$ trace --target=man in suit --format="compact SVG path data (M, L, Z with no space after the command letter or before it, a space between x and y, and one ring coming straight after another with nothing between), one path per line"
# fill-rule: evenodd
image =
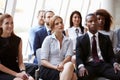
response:
M45 25L45 27L43 27L38 31L36 32L35 37L34 44L33 42L34 55L36 55L36 50L39 48L41 48L43 41L44 40L46 36L50 35L50 32L49 31L51 30L49 26L49 24L50 18L54 16L54 12L52 11L46 11L44 15Z
M81 36L77 38L76 51L76 70L77 68L78 79L83 80L93 80L93 77L102 76L100 77L105 77L111 80L120 80L120 69L118 63L115 61L114 54L112 47L111 40L110 42L109 36L105 35L102 34L97 31L98 24L96 15L92 14L88 14L86 17L86 25L88 28L88 32L82 36ZM93 36L94 34L94 38Z
M45 12L44 10L39 10L38 13L37 17L38 21L36 25L31 27L29 31L28 43L28 47L30 50L29 55L28 53L30 63L32 60L33 62L34 63L37 64L37 61L35 59L34 62L32 59L32 57L34 57L33 53L34 55L34 52L33 45L35 37L35 33L41 29L43 27L45 27L44 22L45 24L44 20L44 16Z

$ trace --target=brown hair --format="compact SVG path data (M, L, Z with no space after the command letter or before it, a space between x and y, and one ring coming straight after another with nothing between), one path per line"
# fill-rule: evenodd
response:
M40 13L43 12L45 13L45 10L39 10L38 13L37 17L38 16L39 16Z
M46 11L44 15L44 18L46 18L46 14L50 12L51 13L56 14L52 11Z
M51 30L53 30L53 29L55 25L55 20L59 18L60 19L63 21L63 19L59 16L53 16L50 20L50 24L49 22Z
M83 34L84 32L84 27L82 25L82 17L80 12L78 11L73 11L70 16L70 20L69 24L70 22L70 27L74 26L73 25L72 19L74 14L75 14L79 15L80 19L80 23L79 26Z
M105 18L105 22L104 29L102 30L109 31L110 29L112 23L113 23L112 19L114 18L110 15L110 13L104 9L99 9L94 13L97 15L103 16Z
M4 19L9 18L13 18L11 15L6 13L6 14L1 15L0 20L0 26L2 26ZM1 27L0 28L0 36L3 32L3 31ZM11 33L14 34L14 32Z

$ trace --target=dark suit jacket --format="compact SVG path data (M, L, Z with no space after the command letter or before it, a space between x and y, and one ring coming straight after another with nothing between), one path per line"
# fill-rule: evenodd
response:
M33 46L34 50L34 54L36 55L36 50L39 48L41 48L43 41L44 40L46 36L48 36L47 30L46 27L43 27L43 28L36 32Z
M78 67L81 63L82 64L86 65L86 63L88 59L88 58L90 55L91 54L90 41L88 34L87 33L85 34L84 35L77 38L76 51L76 64L77 66L76 66L78 70ZM105 62L110 63L113 65L114 61L114 54L111 41L110 42L109 36L101 34L102 33L98 33L99 45L101 52L101 54Z

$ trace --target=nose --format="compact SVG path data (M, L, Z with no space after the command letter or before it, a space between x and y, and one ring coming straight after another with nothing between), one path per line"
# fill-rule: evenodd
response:
M95 21L92 21L92 24L95 24Z
M9 27L12 28L13 26L13 24L9 24Z

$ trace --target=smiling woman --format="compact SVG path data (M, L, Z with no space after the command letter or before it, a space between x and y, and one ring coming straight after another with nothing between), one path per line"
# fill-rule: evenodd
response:
M17 36L14 32L14 26L13 17L11 15L7 14L3 14L0 18L0 46L1 44L0 49L0 80L14 80L12 79L17 80L35 80L25 72L25 66L23 62L22 49L22 42L21 38Z

